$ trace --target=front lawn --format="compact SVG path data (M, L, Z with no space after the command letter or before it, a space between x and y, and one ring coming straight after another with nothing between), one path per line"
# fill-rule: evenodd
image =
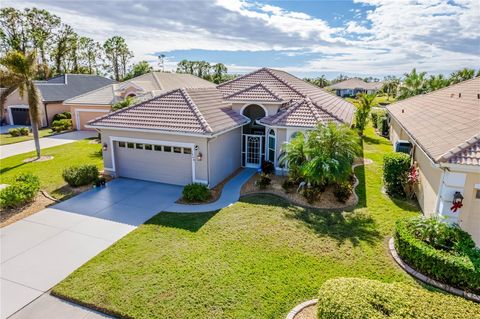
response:
M13 180L15 176L22 172L31 172L40 178L41 185L41 189L45 190L58 199L70 194L63 188L66 184L61 176L64 169L70 166L84 164L95 164L101 169L103 165L101 153L101 145L96 143L92 144L90 140L83 140L63 145L42 149L42 156L53 156L52 160L25 163L23 160L37 156L35 152L26 153L6 158L1 160L0 177L0 184L8 184Z
M264 195L249 197L234 205L216 212L197 214L161 213L91 260L54 288L53 293L120 316L136 318L281 318L298 303L316 297L320 286L328 279L339 277L358 277L376 279L386 282L415 282L396 266L387 249L387 240L392 235L395 219L418 214L417 206L402 202L394 202L381 193L382 153L392 149L387 140L374 135L370 127L364 140L364 155L375 162L365 167L357 167L356 173L361 182L357 190L360 201L354 212L328 213L294 207L278 197Z
M0 145L4 145L16 143L31 140L33 139L33 134L30 133L28 136L23 136L13 137L9 134L8 133L6 134L0 134ZM54 133L50 128L46 128L44 129L40 129L39 132L39 136L40 138L52 135Z

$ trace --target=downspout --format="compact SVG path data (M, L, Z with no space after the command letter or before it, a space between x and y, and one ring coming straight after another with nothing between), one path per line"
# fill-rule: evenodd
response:
M210 166L211 168L210 162L209 145L211 138L207 138L206 148L207 162L207 186L210 187Z
M44 103L44 108L46 123L47 128L49 125L48 115L47 108L47 103L44 102L43 105Z

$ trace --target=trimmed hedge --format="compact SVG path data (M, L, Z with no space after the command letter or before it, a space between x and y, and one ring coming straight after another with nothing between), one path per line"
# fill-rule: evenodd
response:
M13 183L8 186L0 191L0 208L8 208L17 207L22 205L30 201L35 197L38 192L40 188L40 182L38 177L30 173L21 173L15 178Z
M374 128L378 128L377 124L378 122L378 118L381 117L386 116L386 111L382 110L374 110L376 111L372 111L370 115L371 117L372 124Z
M62 120L57 120L52 122L51 126L52 130L58 133L66 130L70 130L72 127L72 120L70 119L60 119Z
M22 127L18 128L13 128L8 130L8 133L13 137L24 136L28 136L30 132L29 128L25 127Z
M326 281L320 289L319 294L317 315L319 319L381 319L385 318L392 319L480 319L480 306L472 302L459 297L426 290L402 283L384 283L374 280L354 278L339 278Z
M202 202L206 201L211 197L211 193L207 186L207 185L199 183L192 183L185 186L182 192L183 197L186 201L191 202Z
M405 197L404 185L406 182L407 177L410 167L410 162L411 160L408 154L397 152L392 153L388 153L384 155L383 174L383 180L388 194L397 197Z
M399 256L408 264L419 272L443 283L478 294L480 293L480 252L469 245L463 244L457 250L448 251L435 248L415 236L413 228L414 219L401 219L396 222L395 232L394 236L395 248Z
M62 174L63 179L71 186L74 187L86 185L96 180L99 176L99 171L96 165L89 164L87 165L73 166L65 169Z
M52 122L60 120L69 119L71 119L71 113L69 112L62 112L64 113L59 113L55 114L52 120Z

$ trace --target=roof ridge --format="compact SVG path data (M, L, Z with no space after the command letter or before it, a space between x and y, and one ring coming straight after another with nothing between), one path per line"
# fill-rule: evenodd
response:
M203 129L207 132L212 133L213 131L212 129L200 111L195 103L191 98L185 88L180 88L179 90L183 96L189 106L199 121Z
M266 91L272 95L277 99L280 101L283 100L280 96L267 86L266 83L260 82L258 82L243 89L237 91L225 97L225 99L228 99L241 94L247 92L247 91L259 86L263 87Z
M117 83L111 83L93 90L89 91L86 92L70 98L66 100L63 101L63 103L70 103L69 101L77 98L82 97L105 88L108 86L112 86L112 89L114 84L119 84Z
M440 161L447 161L456 156L460 153L473 146L476 144L480 143L480 133L473 136L472 137L461 144L454 147L438 157L437 160Z
M217 84L217 88L220 87L226 86L228 83L228 85L241 79L246 77L260 72L261 71L267 69L264 67L259 69L258 69L254 71L243 75L231 80L221 83L218 86Z
M295 87L293 85L283 78L282 78L273 72L274 71L273 69L265 68L266 71L271 75L288 87L304 98L306 97L306 94L305 94L301 92Z
M151 71L150 73L151 73L154 79L158 85L161 91L162 89L163 91L163 87L160 81L157 76L155 71Z
M302 99L298 100L289 100L291 101L284 103L287 104L291 103L293 102L294 104L288 107L289 106L287 106L285 111L276 118L275 119L272 123L275 124L279 122L289 114L291 113L302 104L305 102L305 99ZM276 114L275 114L271 116L275 116ZM279 112L276 113L278 114Z

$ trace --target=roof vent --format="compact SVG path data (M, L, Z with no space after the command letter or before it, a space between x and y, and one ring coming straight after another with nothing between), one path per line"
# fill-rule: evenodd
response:
M460 94L459 92L458 97L461 98L461 93Z
M454 93L451 93L450 97L453 98L454 97Z
M477 94L477 99L480 99L480 94Z
M404 109L402 109L402 113L404 113Z

